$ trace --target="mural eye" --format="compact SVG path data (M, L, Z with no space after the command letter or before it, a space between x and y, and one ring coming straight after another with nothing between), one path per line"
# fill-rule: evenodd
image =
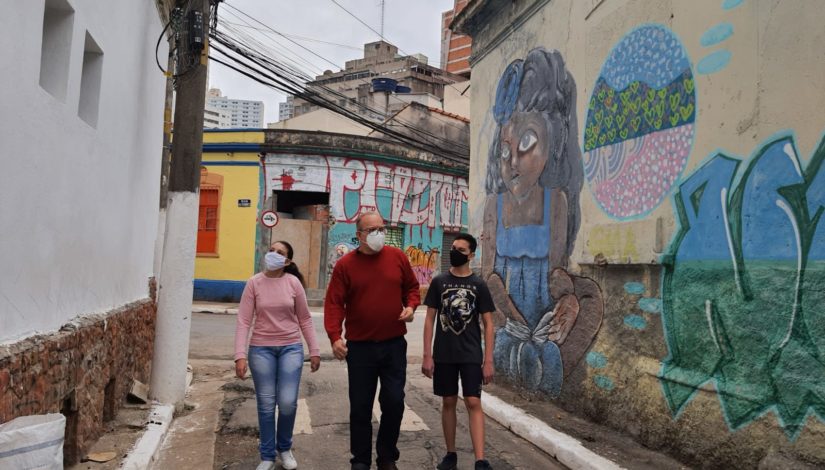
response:
M536 134L531 130L525 133L522 137L519 143L518 152L525 152L531 149L537 143L538 139Z
M509 145L506 143L502 143L500 151L500 158L506 160L510 158L511 152Z

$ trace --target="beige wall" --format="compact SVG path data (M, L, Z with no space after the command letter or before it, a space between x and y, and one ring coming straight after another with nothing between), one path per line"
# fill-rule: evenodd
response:
M319 131L348 134L353 135L367 135L371 129L338 114L326 109L318 109L289 119L269 124L267 128L278 129Z
M825 230L813 216L825 185L812 159L825 131L825 13L819 0L729 0L554 0L547 2L476 2L492 12L490 25L473 26L474 65L472 69L470 203L469 231L485 237L480 266L491 281L492 260L503 244L494 245L500 220L495 211L484 213L489 198L485 186L492 141L502 131L493 114L497 87L507 66L537 48L559 51L575 84L576 143L584 161L587 120L593 90L614 48L641 26L655 24L671 32L686 53L691 81L687 94L695 116L683 167L671 181L662 178L662 200L640 213L624 216L608 213L594 194L597 181L583 177L578 203L569 209L581 218L569 260L550 260L548 268L563 267L574 283L579 315L567 318L570 336L534 346L542 352L559 345L564 378L561 391L544 395L572 409L627 432L654 448L666 448L693 466L752 467L776 452L821 465L825 464L825 448L821 445L825 424L813 411L825 409L825 400L810 390L825 384L825 367L808 355L825 353L825 314L823 296ZM718 153L740 162L735 178L722 194L693 193L697 201L717 201L728 196L726 214L710 217L704 207L694 228L680 220L675 199L680 186L699 173L720 179L702 166ZM745 171L779 137L791 139L784 150L789 160L750 173ZM772 183L794 168L808 198L773 190ZM513 319L514 287L509 276L501 276L503 294L494 297L503 317ZM678 153L655 141L646 152L664 152L665 157L628 172L664 174L659 166ZM681 236L710 227L728 227L727 238L697 237L689 253ZM517 365L502 371L517 385L536 390L538 380ZM704 59L719 51L729 51L728 65L714 71ZM527 281L533 291L556 287L539 272ZM756 206L767 191L774 191L761 212L728 221ZM526 20L513 13L543 4ZM615 194L640 192L634 184L624 184ZM755 190L736 199L735 188L745 189L746 183ZM541 357L539 371L550 369L547 357ZM731 249L710 255L711 245ZM497 338L496 354L509 345ZM787 215L772 219L784 204ZM811 218L801 212L807 200ZM684 274L691 260L693 273ZM550 306L563 304L556 296ZM762 230L748 232L749 224Z

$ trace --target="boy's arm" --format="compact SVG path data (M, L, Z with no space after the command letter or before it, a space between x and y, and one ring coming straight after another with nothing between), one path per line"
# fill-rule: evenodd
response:
M494 348L494 329L493 312L486 312L481 315L483 324L484 334L484 349L483 372L483 383L486 384L492 382L494 375L493 354Z
M436 315L436 309L432 307L428 307L427 309L424 326L423 339L423 350L422 373L429 378L432 378L434 367L434 363L432 355L432 344L434 328L434 323Z

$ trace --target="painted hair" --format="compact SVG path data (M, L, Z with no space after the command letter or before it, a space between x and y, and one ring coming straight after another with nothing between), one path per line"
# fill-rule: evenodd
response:
M305 280L303 276L300 272L297 266L293 261L283 268L285 272L293 275L298 278L302 285L302 286L306 287ZM291 244L285 241L280 240L275 242L283 245L287 250L287 257L289 260L293 260L294 252L293 248Z
M498 194L507 191L501 175L500 140L501 129L510 119L513 113L539 113L543 116L549 141L547 160L538 182L544 188L561 189L565 194L570 208L568 212L567 255L572 253L574 243L580 224L579 197L583 182L583 173L581 151L578 145L578 129L576 111L576 88L573 76L567 71L562 55L557 51L537 48L530 51L525 59L512 62L503 73L497 88L493 114L497 124L493 140L489 149L485 189L488 194Z

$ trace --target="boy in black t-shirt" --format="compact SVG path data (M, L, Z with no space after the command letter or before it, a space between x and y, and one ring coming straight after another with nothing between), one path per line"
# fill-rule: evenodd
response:
M458 380L461 379L465 404L468 411L471 439L476 460L475 470L484 470L493 468L484 458L484 418L480 398L482 385L490 382L493 377L493 352L494 330L492 313L495 309L489 290L483 280L471 271L468 263L475 255L477 243L474 237L468 234L458 234L450 252L450 270L437 276L432 280L424 303L428 306L424 329L424 350L422 369L424 375L433 379L434 394L442 397L442 424L447 453L438 466L437 470L453 470L458 466L455 441L456 431L456 407L458 396ZM482 350L480 321L484 323L484 350ZM433 349L433 331L437 315L438 319Z

